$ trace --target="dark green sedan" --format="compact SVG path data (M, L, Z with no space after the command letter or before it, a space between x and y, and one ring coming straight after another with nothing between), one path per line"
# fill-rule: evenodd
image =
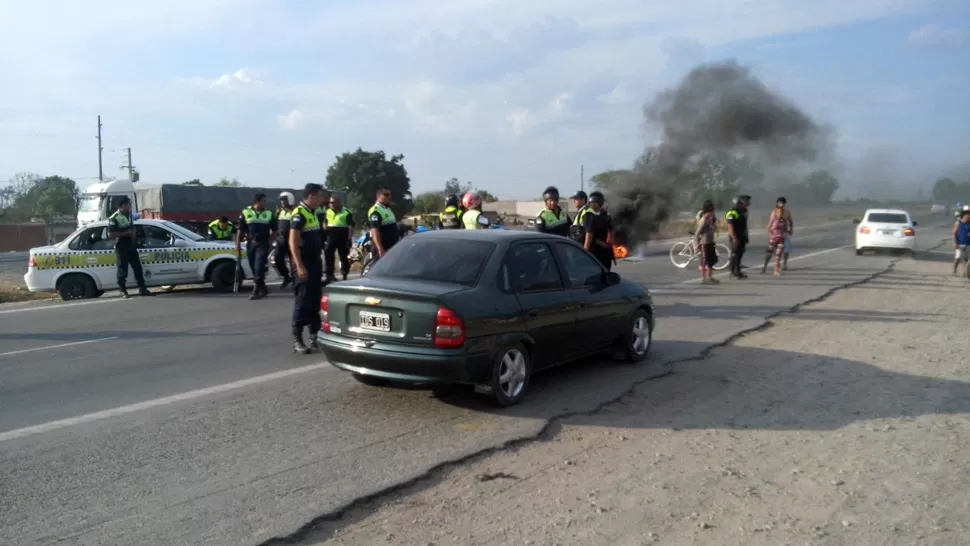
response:
M392 382L473 384L478 392L489 393L500 406L509 406L524 399L532 373L594 354L619 353L632 362L644 361L650 350L654 325L653 303L647 290L605 270L598 261L575 242L562 237L531 232L496 230L441 230L412 235L401 240L361 278L326 286L321 302L322 327L318 340L331 364L350 373L363 384L378 385Z

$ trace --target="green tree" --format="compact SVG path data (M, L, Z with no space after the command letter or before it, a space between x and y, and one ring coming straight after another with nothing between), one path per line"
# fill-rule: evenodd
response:
M391 209L400 218L412 210L413 206L409 176L402 162L405 156L399 154L388 158L383 150L372 152L359 148L353 152L348 152L336 157L335 162L328 168L325 185L328 189L345 191L347 195L347 205L356 217L364 218L367 209L374 203L377 189L382 186L388 188L392 195Z
M829 172L825 170L817 170L808 175L802 183L805 192L806 204L811 205L826 205L831 203L835 194L839 187L838 180Z
M445 199L439 192L424 192L414 197L414 207L412 212L416 214L428 214L443 211Z
M492 194L486 190L476 190L477 195L481 198L484 203L490 203L498 201L498 197Z
M475 190L473 186L470 182L462 183L457 177L453 177L445 182L442 195L446 197L449 195L455 195L460 199L466 192Z
M228 179L228 177L224 177L215 185L222 187L239 187L242 185L237 178ZM201 182L198 184L201 185Z
M594 189L608 193L616 188L622 178L631 174L631 170L608 170L594 175L589 179Z
M182 183L183 186L204 186L200 179L196 178L196 179L189 180ZM219 184L222 185L232 185L230 184ZM225 178L222 180L226 180Z
M959 200L960 187L953 179L946 177L936 181L933 187L932 193L933 199L939 201L950 202Z

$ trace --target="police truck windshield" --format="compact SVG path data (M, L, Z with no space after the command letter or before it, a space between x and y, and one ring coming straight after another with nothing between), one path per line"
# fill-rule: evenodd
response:
M87 195L83 195L80 200L78 210L80 212L98 212L102 197L102 196L95 194L89 194Z
M397 244L383 257L376 262L367 275L382 278L420 280L473 286L477 281L484 266L495 247L494 243L478 241L421 240L420 235L405 238Z

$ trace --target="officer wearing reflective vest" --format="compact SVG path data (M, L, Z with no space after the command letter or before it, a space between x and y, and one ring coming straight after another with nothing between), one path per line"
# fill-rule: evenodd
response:
M326 283L334 282L335 254L339 257L341 264L341 274L342 280L347 280L350 264L348 253L351 245L351 235L355 222L351 211L344 207L338 195L332 194L330 198L330 206L326 214L326 241L324 250L325 262Z
M259 299L269 294L265 281L271 239L274 232L275 217L272 211L266 208L266 194L257 192L254 196L252 205L243 210L238 221L239 228L236 237L236 251L240 253L243 236L247 238L247 255L254 277L254 289L249 299Z
M234 226L230 223L229 218L225 216L221 216L221 217L213 221L208 224L208 240L217 241L231 241L235 232Z
M331 193L327 190L323 188L322 192L320 204L314 211L321 226L320 234L321 240L321 248L323 248L326 242L326 235L325 233L328 205Z
M482 214L482 198L474 192L470 191L465 193L462 199L462 203L466 210L462 215L461 220L464 229L490 229L490 223L487 217Z
M296 201L295 196L290 192L282 192L279 196L279 205L276 211L276 244L273 253L273 266L282 279L281 290L286 288L294 282L289 267L290 256L288 239L292 212Z
M391 200L391 191L387 188L378 188L376 195L376 203L368 209L367 215L371 238L380 258L397 243L400 238L400 228L397 223L396 216L389 207Z
M730 259L730 276L737 279L743 279L748 277L743 271L742 259L749 241L748 222L748 209L751 198L745 194L735 198L733 207L726 214L725 219L727 224L732 253Z
M583 244L587 251L597 258L608 271L615 260L613 248L614 232L614 225L612 219L604 208L605 198L601 192L595 191L589 195L589 207L584 216L584 239Z
M559 203L560 195L557 188L553 186L548 186L543 193L543 200L546 207L535 217L535 223L536 231L543 233L548 233L568 237L570 229L570 219L567 213L560 208Z
M570 238L582 244L585 242L585 232L584 221L586 213L589 209L588 200L588 196L584 191L580 190L573 195L571 199L576 210L576 214L570 227L569 232Z
M455 195L449 195L446 200L444 211L439 213L438 229L461 229L463 226L461 219L464 211L460 206L458 197Z
M131 199L126 196L121 198L118 210L108 218L108 235L115 242L116 276L119 289L124 298L129 298L130 296L126 289L126 283L129 265L132 269L141 296L155 296L147 288L136 244L137 235L131 212Z
M318 348L317 335L320 329L319 309L322 292L322 279L323 271L321 237L322 228L315 210L323 205L324 191L320 184L307 183L303 192L303 201L293 210L290 221L289 246L295 269L294 302L292 317L293 351L302 354L309 354L312 348ZM308 346L303 337L303 329L309 330L310 342Z

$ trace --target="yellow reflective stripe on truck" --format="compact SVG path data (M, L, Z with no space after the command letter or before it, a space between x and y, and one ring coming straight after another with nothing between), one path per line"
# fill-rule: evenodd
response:
M44 252L32 254L38 270L75 269L106 267L114 267L116 263L114 250L95 250L91 251L65 252ZM221 247L210 247L208 248L180 249L176 248L166 249L138 249L142 264L203 262L217 255L224 255L234 258L235 250L231 248ZM246 250L242 250L242 256L246 258Z

